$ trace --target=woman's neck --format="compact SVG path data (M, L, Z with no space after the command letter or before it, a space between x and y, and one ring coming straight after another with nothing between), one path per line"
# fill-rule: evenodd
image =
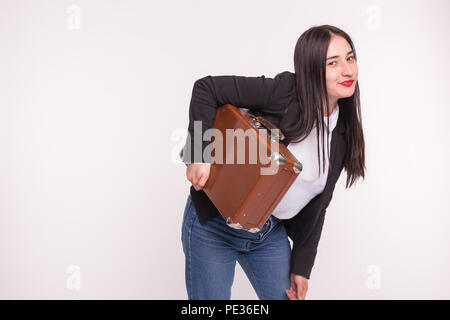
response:
M330 114L333 113L335 106L336 108L337 103L337 99L335 100L331 100L329 101L330 103L331 108L330 113ZM328 114L325 106L324 111L324 116L327 117L328 117Z

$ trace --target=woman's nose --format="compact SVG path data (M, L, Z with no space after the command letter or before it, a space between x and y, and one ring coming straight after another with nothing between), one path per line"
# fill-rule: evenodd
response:
M342 71L342 75L347 76L353 76L353 74L355 71L352 65L349 64L351 63L344 63L344 65Z
M351 66L347 63L345 63L342 71L342 74L346 76L350 76L354 73L353 72L352 66Z

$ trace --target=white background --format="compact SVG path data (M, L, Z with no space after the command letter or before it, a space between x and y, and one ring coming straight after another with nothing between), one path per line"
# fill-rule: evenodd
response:
M450 2L446 1L246 1L12 1L1 0L0 5L0 299L185 299L184 257L181 245L181 220L190 184L185 175L185 165L176 162L176 155L184 141L183 134L187 130L189 102L194 81L206 75L239 75L272 77L285 70L293 71L293 52L298 37L312 25L331 24L341 28L352 36L358 57L363 127L365 135L367 176L350 189L345 189L346 172L342 173L329 206L307 297L311 299L450 299L449 178L449 46L448 42ZM238 264L232 294L232 299L258 299Z

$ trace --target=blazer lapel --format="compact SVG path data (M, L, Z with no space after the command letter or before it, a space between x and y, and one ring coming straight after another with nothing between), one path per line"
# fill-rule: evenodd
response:
M328 191L331 186L333 190L336 182L339 177L340 172L336 172L339 170L340 162L338 159L337 155L339 155L339 159L343 160L342 159L345 146L345 141L344 137L345 129L345 124L343 119L342 112L340 112L336 126L332 133L331 149L330 160L332 170L329 172L324 190L324 193ZM334 181L332 181L332 176L333 178Z

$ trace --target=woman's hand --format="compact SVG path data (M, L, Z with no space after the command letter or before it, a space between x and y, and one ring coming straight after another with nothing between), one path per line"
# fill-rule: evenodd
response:
M286 295L287 294L290 300L304 300L308 289L308 279L302 276L295 274L291 273L291 286L290 288L286 290Z
M211 164L209 163L192 163L187 166L186 175L187 175L187 179L191 182L194 187L194 189L198 191L202 189L205 185L209 177Z

